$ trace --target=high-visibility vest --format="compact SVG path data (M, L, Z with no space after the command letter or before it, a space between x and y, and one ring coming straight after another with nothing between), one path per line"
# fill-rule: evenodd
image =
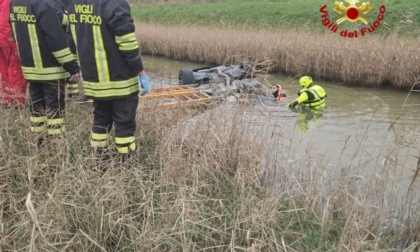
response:
M302 104L307 107L317 109L321 109L326 107L326 97L327 95L325 91L321 86L317 85L312 85L308 88L305 88L300 90L298 94L299 96L296 100L300 103L298 104Z

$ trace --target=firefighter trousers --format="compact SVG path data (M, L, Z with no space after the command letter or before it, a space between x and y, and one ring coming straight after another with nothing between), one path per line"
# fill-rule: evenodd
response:
M19 59L17 53L16 49L12 47L0 47L0 67L1 81L2 99L3 97L2 104L5 106L21 107L26 105L26 95L27 83L23 77Z
M65 131L65 121L64 117L65 101L65 80L57 80L57 81L29 83L30 109L31 132L36 133L42 133L47 132L48 136L57 136L62 135Z
M109 133L114 125L115 131L115 143L117 148L117 152L121 154L127 154L136 151L135 137L134 136L136 129L136 112L139 98L137 93L135 93L126 98L120 99L102 101L100 100L94 100L93 104L94 108L94 118L90 142L92 147L101 149L103 148L107 148L109 144Z

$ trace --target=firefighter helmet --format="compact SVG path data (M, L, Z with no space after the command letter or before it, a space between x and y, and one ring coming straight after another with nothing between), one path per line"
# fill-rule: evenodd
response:
M311 77L307 76L304 76L300 78L299 82L302 88L306 88L310 86L313 82Z

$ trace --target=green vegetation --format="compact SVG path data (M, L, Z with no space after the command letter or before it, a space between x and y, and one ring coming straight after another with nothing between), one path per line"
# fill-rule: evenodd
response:
M319 32L328 31L321 23L321 17L320 8L326 4L331 20L335 20L341 17L338 13L333 11L334 1L330 0L263 0L259 1L241 0L209 1L183 1L176 0L172 1L165 1L165 5L155 0L153 5L141 0L136 2L132 7L134 17L139 21L164 24L177 25L200 25L213 26L222 28L251 29L306 29ZM388 35L395 31L402 34L413 36L420 36L420 16L416 14L420 12L420 6L409 0L382 0L380 1L371 1L372 11L363 16L372 23L376 20L379 10L380 5L385 5L386 9L385 17L377 34ZM341 27L353 27L343 23ZM345 6L349 5L344 1Z
M321 79L353 85L394 87L400 89L409 89L418 78L419 74L418 64L420 25L420 7L407 0L398 1L394 0L371 1L372 11L361 16L369 21L368 26L360 21L353 23L347 21L340 24L334 33L323 25L321 8L327 4L328 21L334 22L343 16L334 11L335 1L315 0L252 1L248 0L207 1L203 0L174 0L158 1L140 0L132 2L133 14L139 25L138 35L142 45L142 52L151 55L157 55L195 62L221 64L241 57L272 61L272 70L292 75L308 74ZM385 16L373 32L366 32L377 20L381 4L385 6ZM340 36L343 31L351 33L356 30L358 39ZM343 2L344 6L348 6L348 2ZM363 27L365 34L361 34ZM365 2L361 1L358 6Z

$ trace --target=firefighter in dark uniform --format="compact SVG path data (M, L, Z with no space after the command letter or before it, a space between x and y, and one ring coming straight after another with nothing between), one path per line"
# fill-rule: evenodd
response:
M115 140L118 156L125 160L136 155L135 131L136 127L136 112L138 104L140 86L143 87L143 93L147 92L149 88L148 78L144 69L135 33L135 28L128 3L124 0L74 0L70 2L69 11L70 30L75 42L83 76L83 85L86 97L93 99L94 113L94 118L90 142L100 159L108 159L109 133L113 125L115 126Z
M67 28L69 23L68 14L68 6L69 4L67 0L48 0L51 4L56 10L58 15L59 15L62 25L63 29L66 33L70 48L71 52L75 55L76 61L78 59L75 46L71 36L70 33L67 32ZM79 96L79 83L66 83L68 97L73 100L80 98L82 101L84 98Z
M22 70L24 77L29 83L31 132L41 135L46 131L49 136L58 136L65 132L64 118L65 100L65 85L66 79L70 82L76 83L80 80L79 67L74 57L69 48L65 33L62 28L61 24L62 22L51 4L43 0L13 0L11 4L10 20L14 36L18 46L18 50L21 61Z

